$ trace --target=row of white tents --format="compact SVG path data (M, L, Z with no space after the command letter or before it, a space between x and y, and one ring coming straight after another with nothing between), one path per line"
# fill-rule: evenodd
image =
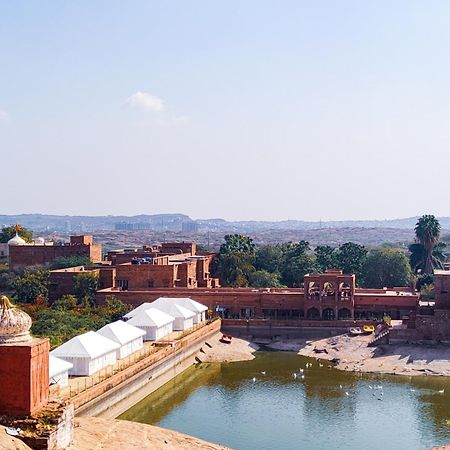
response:
M151 303L144 303L124 316L124 320L120 320L106 325L96 332L91 331L74 337L51 352L49 361L50 383L64 386L68 384L68 375L89 376L143 348L143 341L155 341L163 338L174 331L184 331L205 320L207 307L189 298L173 298L161 297Z

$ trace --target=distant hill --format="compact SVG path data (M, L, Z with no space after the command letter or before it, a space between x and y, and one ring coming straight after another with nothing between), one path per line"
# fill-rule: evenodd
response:
M106 230L131 230L178 231L182 229L182 223L191 222L198 224L199 231L252 233L254 232L284 230L297 231L344 228L349 229L391 229L412 230L417 221L418 217L384 220L315 221L286 220L282 221L227 221L220 218L195 220L186 215L174 213L174 214L139 215L133 216L80 216L36 214L0 215L0 225L9 225L17 223L37 231L52 231L75 232ZM439 217L443 229L450 230L450 217Z

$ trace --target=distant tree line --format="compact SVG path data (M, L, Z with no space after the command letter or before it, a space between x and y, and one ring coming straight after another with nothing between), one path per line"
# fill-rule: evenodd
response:
M389 245L383 245L376 248L369 249L362 245L350 242L334 247L327 245L318 245L313 249L307 241L258 246L255 245L249 236L234 234L225 236L224 241L215 260L214 272L220 279L223 286L240 287L255 287L260 288L301 287L304 274L324 271L335 268L342 269L345 274L356 274L357 284L362 287L373 288L408 286L416 280L419 289L432 282L433 268L443 268L446 244L440 240L440 224L434 216L426 215L419 219L415 228L416 240L407 250Z

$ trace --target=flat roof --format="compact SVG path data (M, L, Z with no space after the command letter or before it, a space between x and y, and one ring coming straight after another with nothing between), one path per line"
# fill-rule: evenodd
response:
M440 270L434 270L434 275L445 275L449 276L450 274L450 270L444 270L438 269Z

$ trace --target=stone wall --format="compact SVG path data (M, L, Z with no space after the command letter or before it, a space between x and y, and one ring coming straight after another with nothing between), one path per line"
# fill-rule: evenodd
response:
M248 311L251 318L275 317L287 316L295 319L308 317L308 311L315 307L319 314L328 304L324 302L320 304L311 300L305 302L303 289L274 289L226 288L210 289L200 288L193 290L181 288L165 289L130 289L126 291L114 290L99 290L96 297L98 305L104 303L106 296L112 294L126 303L137 306L144 302L151 302L160 297L189 297L207 306L211 310L215 312L217 305L227 310L225 318L245 318ZM394 319L399 319L411 311L415 311L417 304L417 295L408 296L380 294L371 295L367 294L363 295L356 293L354 297L354 311L383 312L388 311ZM353 304L347 300L340 300L338 304L338 313L343 309L350 309L353 314ZM334 307L335 303L329 305Z
M12 344L0 344L0 414L5 414L11 416L32 415L47 403L49 394L49 343L48 339L42 339L34 338L32 341Z
M16 269L36 265L45 265L50 263L56 259L62 257L89 257L92 262L98 262L102 260L102 248L101 244L83 245L85 244L73 245L65 244L67 245L21 245L9 247L9 265L11 269Z
M430 340L438 342L446 342L450 343L450 310L440 310L436 309L433 315L417 315L416 320L416 335L418 340Z
M221 324L220 320L216 320L170 345L166 346L133 365L108 378L102 382L77 395L71 399L77 415L87 415L113 418L116 417L142 399L180 373L192 364L197 353L208 338L219 332Z

